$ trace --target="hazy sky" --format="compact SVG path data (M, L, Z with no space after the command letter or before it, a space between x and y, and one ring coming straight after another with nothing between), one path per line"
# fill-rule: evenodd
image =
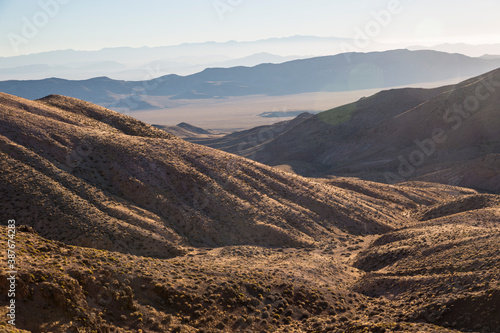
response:
M373 13L390 9L394 12L389 18L383 17L383 28L376 32L375 40L386 42L406 42L410 45L419 43L432 44L445 42L490 43L500 43L500 0L307 0L82 0L0 0L0 57L64 49L95 50L106 47L129 46L156 46L208 41L248 40L299 35L329 36L354 38L358 29L363 30L375 21Z

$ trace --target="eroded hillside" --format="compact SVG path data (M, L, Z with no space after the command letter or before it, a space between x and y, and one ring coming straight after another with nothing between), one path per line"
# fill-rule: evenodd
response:
M498 197L459 187L418 182L387 185L350 178L308 179L213 149L189 143L136 120L80 100L54 95L34 102L1 93L0 97L1 215L16 220L18 328L34 332L364 332L444 332L456 330L498 333L499 255L498 245L500 206ZM0 282L1 310L6 314L7 270L2 266ZM0 233L7 235L6 227L0 227ZM6 252L6 242L1 242L2 251Z

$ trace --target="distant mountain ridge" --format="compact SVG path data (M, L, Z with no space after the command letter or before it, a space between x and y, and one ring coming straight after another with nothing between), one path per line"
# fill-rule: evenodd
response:
M292 36L281 38L274 38L252 41L205 42L195 43L184 43L179 45L132 47L115 47L92 51L76 50L62 50L8 57L0 57L0 80L21 79L43 79L49 77L57 77L76 80L87 79L96 76L108 76L116 79L131 80L143 80L170 74L189 75L200 71L207 67L252 66L262 63L273 62L282 62L294 59L341 53L340 43L347 43L353 44L354 40L332 37ZM112 66L101 69L100 73L81 68L89 64L99 64L113 61L125 68L116 68ZM30 72L26 70L26 66L48 67L46 72ZM365 51L370 51L387 49L374 42L373 47ZM4 74L4 69L10 72L10 78Z
M225 55L231 57L245 57L263 52L286 56L290 54L287 49L292 47L298 55L302 55L304 50L304 45L317 45L323 48L322 54L332 53L340 42L354 42L347 38L304 36L292 36L280 38L272 38L254 41L237 41L215 42L185 43L177 45L145 47L122 47L106 48L95 51L67 50L51 51L27 55L22 55L10 57L0 57L0 67L32 65L39 63L54 65L59 65L67 63L97 61L108 61L112 59L122 63L137 63L139 58L141 62L153 61L165 58L170 58L209 55ZM315 49L311 48L309 52L303 55L317 54ZM330 49L324 47L331 44ZM287 54L282 54L285 48Z
M361 49L356 48L356 40L347 38L308 36L292 36L280 38L274 38L252 41L240 41L185 43L180 45L106 48L99 50L61 50L9 57L0 57L0 80L34 80L55 77L73 80L83 80L98 76L107 76L113 79L135 81L171 74L190 75L209 67L255 66L261 63L281 63L289 60L339 54L348 51L370 52L404 48L415 50L431 50L452 53L458 53L473 57L479 57L485 54L500 54L500 44L473 45L469 44L446 44L430 46L411 46L401 43L384 44L373 41L368 47ZM99 71L92 69L92 66L101 67ZM101 66L108 63L107 67Z
M139 65L135 64L127 65L111 60L106 61L78 62L61 65L37 64L30 64L22 66L12 64L4 68L0 68L0 80L35 80L56 77L71 80L83 80L98 76L106 76L118 80L142 80L169 74L188 75L201 71L208 67L217 67L254 66L263 63L279 63L309 57L303 56L280 56L268 53L257 53L246 57L240 58L231 58L217 55L204 57L185 57L161 59Z
M327 91L345 91L398 86L426 82L433 82L454 78L475 76L500 66L500 59L486 59L472 58L461 55L430 51L392 50L394 51L366 53L352 53L291 61L280 64L263 64L253 67L209 68L199 73L187 76L169 75L146 81L121 81L102 77L81 81L72 81L53 78L44 80L24 81L0 81L0 91L29 99L36 99L51 94L59 94L81 99L118 110L129 110L162 109L168 106L158 104L150 99L158 96L167 97L171 99L209 99L262 94L267 95L283 95Z

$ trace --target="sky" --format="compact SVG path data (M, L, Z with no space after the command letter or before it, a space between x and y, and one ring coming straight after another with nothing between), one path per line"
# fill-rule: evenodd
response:
M298 35L353 38L361 32L372 31L375 41L427 45L464 42L473 44L500 43L500 1L494 0L330 0L110 0L0 0L0 56L5 57L56 50L74 49L79 50L98 50L103 48L126 46L134 47L175 45L185 43L212 41L222 42L230 40L245 41Z

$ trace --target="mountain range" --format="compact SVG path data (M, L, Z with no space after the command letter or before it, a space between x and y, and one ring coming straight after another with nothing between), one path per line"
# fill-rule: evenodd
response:
M500 67L500 59L488 59L472 58L457 54L450 54L433 51L420 51L394 50L385 52L363 53L351 53L292 61L279 64L263 64L253 67L209 68L199 73L187 76L167 75L145 81L122 81L101 77L80 81L73 81L54 78L28 81L0 81L0 91L29 99L38 99L50 94L59 94L81 99L120 111L166 109L175 100L217 99L238 96L265 95L285 95L315 92L331 92L393 87L411 84L475 76L493 69Z
M496 195L482 194L472 189L422 182L408 182L391 185L340 177L306 178L225 152L191 143L130 117L84 101L54 94L35 101L0 93L0 210L3 217L16 220L16 302L17 318L14 332L132 331L137 332L236 332L253 331L276 332L453 332L459 331L496 332L500 326L500 309L491 305L500 302L499 245L500 198ZM401 109L425 97L436 107L443 93L455 98L498 74L494 72L461 84L451 91L408 91L409 101L401 100ZM278 137L283 138L299 127L321 123L331 126L357 114L339 115L339 110L320 115L304 115ZM10 286L6 269L1 268L0 293L6 296ZM392 109L378 123L391 120L400 126L401 122ZM0 298L2 316L6 319L8 298ZM457 136L449 139L448 147L455 147ZM0 242L1 251L7 251L7 242ZM185 124L179 128L200 131ZM1 225L0 230L7 235L7 227ZM413 117L412 111L400 114ZM387 133L396 128L387 126Z
M75 50L62 50L0 58L0 80L32 80L50 77L57 77L72 80L81 80L99 76L106 76L119 80L143 80L170 74L187 75L194 74L208 67L252 66L262 63L280 63L289 60L339 54L346 52L369 52L405 48L412 50L431 50L452 53L458 53L473 57L479 57L487 54L500 55L500 44L487 44L475 45L462 43L458 44L422 45L410 45L399 43L386 44L373 41L366 47L358 50L358 41L354 39L330 37L304 36L291 36L282 38L274 38L252 41L240 41L189 43L177 45L133 48L125 47L108 48L93 51Z
M170 74L187 75L195 73L212 66L228 67L232 66L251 66L267 62L282 62L293 59L342 53L342 43L354 45L354 40L342 38L306 36L293 36L282 38L275 38L253 41L241 41L186 43L179 45L134 48L128 47L107 48L94 51L72 50L63 50L8 57L0 57L0 80L13 79L41 79L44 73L53 73L48 77L53 76L68 79L86 79L96 76L108 76L115 79L132 80L141 80ZM396 47L385 47L378 43L373 43L367 51L381 50ZM111 66L101 68L101 72L96 72L91 66L100 66L107 63Z
M280 56L263 52L240 58L232 58L220 55L207 56L203 57L187 56L172 58L167 58L153 61L140 65L126 65L113 60L91 61L84 61L65 63L63 65L47 64L34 64L19 66L0 68L0 80L29 80L44 79L48 77L55 77L74 80L82 80L98 76L106 75L118 80L142 80L174 73L181 75L186 75L196 73L208 67L254 66L263 63L280 63L288 61L308 57L294 56Z

